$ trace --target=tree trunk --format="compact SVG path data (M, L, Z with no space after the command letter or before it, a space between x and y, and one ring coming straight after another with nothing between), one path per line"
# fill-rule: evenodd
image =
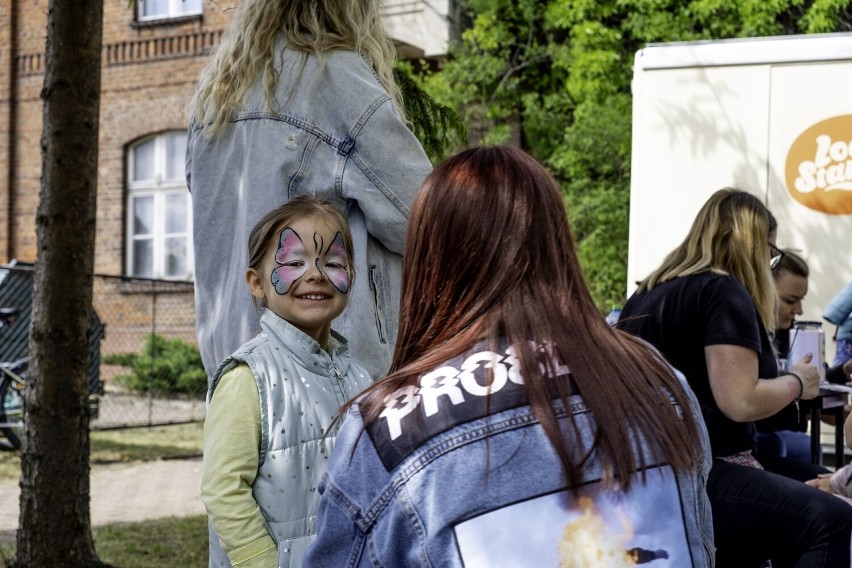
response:
M25 394L25 434L22 447L21 508L14 566L40 567L103 566L94 549L90 521L88 371L95 232L103 0L50 0L48 10L45 80L41 97L43 101L42 168L40 199L36 220L38 255L35 269L29 351L29 377Z

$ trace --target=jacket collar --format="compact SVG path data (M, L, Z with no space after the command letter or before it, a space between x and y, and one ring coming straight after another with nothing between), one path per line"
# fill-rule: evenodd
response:
M348 369L349 351L348 340L332 329L327 350L323 350L317 341L294 326L276 314L272 310L266 309L261 318L260 323L263 333L274 338L286 346L293 358L306 368L313 369L313 363L319 361L324 367L333 366L344 376Z

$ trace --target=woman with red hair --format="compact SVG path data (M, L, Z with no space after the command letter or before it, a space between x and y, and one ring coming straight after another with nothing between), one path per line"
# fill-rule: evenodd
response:
M506 147L469 148L443 162L427 177L414 203L406 244L399 337L389 376L366 390L348 410L320 489L316 542L305 558L305 566L555 566L596 557L597 565L624 566L664 557L674 566L713 566L712 531L704 486L709 465L707 440L696 402L682 379L648 344L608 325L595 306L582 274L558 184L539 163L522 151Z

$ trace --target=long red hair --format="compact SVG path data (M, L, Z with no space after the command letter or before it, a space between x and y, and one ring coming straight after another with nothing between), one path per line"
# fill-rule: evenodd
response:
M502 337L514 346L529 403L560 458L569 484L575 486L581 478L584 459L576 463L568 450L581 440L575 427L568 438L560 431L554 407L554 392L567 404L569 395L580 394L594 415L597 425L594 446L604 465L623 484L629 484L629 475L650 465L630 449L639 437L650 447L655 460L665 461L679 471L694 470L699 460L695 447L698 434L694 416L669 403L673 398L681 409L689 408L689 398L671 370L651 347L626 333L609 327L595 306L582 273L558 184L538 162L521 150L501 146L466 149L438 165L426 179L413 205L406 245L399 333L389 376L370 387L358 400L366 424L376 420L387 396L405 385L419 386L419 376L466 352L479 341L495 342ZM556 359L570 368L570 378L557 378L540 367L540 358L531 343L552 345Z

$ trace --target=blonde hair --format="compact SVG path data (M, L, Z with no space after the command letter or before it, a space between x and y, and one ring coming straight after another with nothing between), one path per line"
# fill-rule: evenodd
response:
M708 271L731 275L743 283L755 303L759 317L768 331L775 329L775 309L776 293L769 263L769 234L777 229L777 221L759 199L747 192L734 188L724 188L714 193L699 211L684 241L665 258L662 264L647 277L638 283L638 290L651 289L658 284L680 277Z
M398 111L404 120L402 95L394 80L393 67L396 56L394 45L384 29L379 12L379 0L243 0L215 52L201 74L199 86L189 106L196 123L208 125L208 135L217 132L229 119L257 78L262 75L267 106L271 108L279 72L274 67L274 50L279 37L283 37L287 48L316 55L322 63L328 53L337 50L361 52L371 64L381 83L391 96Z

